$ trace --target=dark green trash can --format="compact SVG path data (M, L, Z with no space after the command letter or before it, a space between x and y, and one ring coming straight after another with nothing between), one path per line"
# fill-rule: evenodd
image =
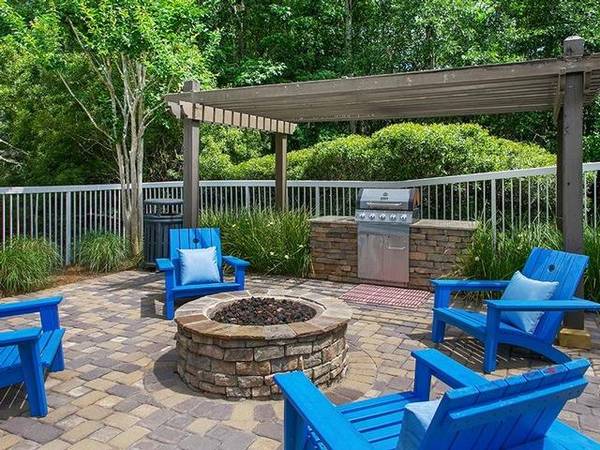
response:
M146 268L154 267L156 258L165 258L169 256L169 230L173 228L181 228L183 224L183 218L182 211L183 201L179 199L149 199L144 202L144 264Z

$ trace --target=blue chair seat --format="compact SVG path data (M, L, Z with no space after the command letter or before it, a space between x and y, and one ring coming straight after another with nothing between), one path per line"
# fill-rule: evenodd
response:
M61 345L61 341L64 334L64 329L57 329L42 332L41 336L39 340L40 358L43 369L49 368L52 363L57 352ZM16 370L20 370L21 362L17 345L13 345L0 348L0 386L6 386L14 383L7 382L11 375L5 372L11 372Z
M173 291L182 294L188 292L192 295L205 295L206 293L215 292L231 291L240 290L242 284L233 282L221 282L217 283L195 284L185 285L181 285L173 287Z
M371 444L373 449L381 450L394 449L396 448L404 415L404 409L407 404L419 400L412 392L390 394L382 397L355 402L339 406L337 408L356 430L360 432L367 440Z
M454 325L459 325L475 337L481 340L485 336L486 330L486 323L487 319L486 315L475 311L459 309L460 308L434 308L435 313L444 318L446 323ZM502 334L511 334L517 336L528 335L525 332L513 326L502 321L499 322L499 332Z
M335 407L349 423L360 433L364 436L374 449L381 450L391 450L396 448L403 419L405 406L410 402L419 401L413 392L405 392L403 393L396 393L384 396L341 405ZM316 450L326 450L327 448L316 434L311 431L310 436L312 447Z

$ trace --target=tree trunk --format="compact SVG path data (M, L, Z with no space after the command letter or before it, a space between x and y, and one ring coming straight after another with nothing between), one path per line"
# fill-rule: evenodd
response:
M147 88L146 67L140 60L133 60L126 54L114 55L112 59L108 57L97 57L86 51L75 27L71 24L74 35L81 46L99 80L105 87L109 96L113 123L108 127L103 127L85 104L75 93L66 79L60 73L59 76L69 93L84 111L94 127L104 135L115 151L116 155L121 192L122 229L129 241L132 255L138 255L142 252L143 232L143 174L144 136L146 128L152 121L163 102L159 101L155 106L147 109L145 101L145 92Z

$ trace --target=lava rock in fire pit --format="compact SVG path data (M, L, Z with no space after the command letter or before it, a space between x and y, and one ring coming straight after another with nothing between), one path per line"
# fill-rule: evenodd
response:
M312 319L316 314L316 310L303 303L282 299L255 297L250 298L237 301L229 305L218 311L213 315L212 319L218 322L241 325L275 325L306 321Z

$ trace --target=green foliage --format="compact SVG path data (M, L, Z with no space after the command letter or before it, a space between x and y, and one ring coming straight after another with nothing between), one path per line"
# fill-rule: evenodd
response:
M459 265L459 275L475 279L509 279L515 271L522 268L531 250L534 246L556 249L562 249L562 235L556 227L551 225L533 225L529 227L506 232L497 233L496 246L494 246L490 224L484 224L476 230L471 244L461 259ZM584 253L589 256L590 260L584 279L585 294L587 298L600 301L600 229L587 227L584 236Z
M122 115L119 106L126 104L142 109L134 123L144 123L142 130L147 131L145 142L152 156L168 147L169 158L154 158L147 173L165 175L175 166L161 167L165 161L174 161L174 140L164 141L171 128L178 128L177 121L163 110L163 94L180 89L182 80L194 78L200 81L203 88L214 87L214 78L207 65L218 38L217 31L207 29L205 25L212 6L209 1L201 5L193 0L43 0L25 3L7 0L0 3L0 180L13 184L82 183L116 181L117 177L115 150L117 145L128 145L132 127L123 124L128 112ZM132 86L137 99L126 98L126 86Z
M92 232L87 234L81 239L76 252L76 258L78 263L92 272L110 272L123 269L129 267L134 263L130 253L130 248L128 240L116 234L108 232Z
M425 125L410 123L403 123L385 128L373 134L369 160L374 167L373 179L382 180L410 179L512 169L516 168L535 167L554 164L555 158L539 146L511 141L492 136L483 128L475 124Z
M273 179L274 175L275 160L275 156L271 154L258 158L254 158L239 164L230 166L229 171L222 171L217 178L222 178L226 177L234 179ZM287 164L288 162L288 169L287 174L289 179L303 179L305 171L305 165L312 155L311 149L305 149L288 153Z
M30 292L48 286L51 277L61 265L61 258L55 246L42 239L22 238L13 238L7 243L5 248L0 253L0 287L5 295Z
M289 153L288 160L289 167L288 174L289 179L368 180L400 180L541 166L554 164L556 158L539 146L506 140L492 136L482 127L472 124L431 125L411 123L402 123L383 128L369 137L352 135L317 144L309 148ZM275 163L274 155L267 155L259 158L254 158L237 165L221 164L220 178L249 179L273 179Z
M286 212L245 210L237 213L204 213L200 217L201 226L221 228L224 253L233 255L251 261L250 270L261 273L300 276L306 276L310 270L309 237L310 229L308 219L308 214L301 212Z
M123 53L145 63L152 81L145 97L148 106L159 104L163 93L179 89L182 79L199 78L203 88L237 86L454 67L560 56L562 39L575 33L585 38L588 51L600 51L600 8L597 1L563 0L559 2L532 0L490 1L456 0L386 1L292 0L269 2L262 0L0 0L0 184L31 184L97 183L117 180L115 159L104 139L66 89L58 75L63 75L103 128L121 123L112 113L107 91L90 67L87 56L113 59ZM249 133L249 139L202 130L202 177L219 178L230 172L237 178L271 178L271 160L253 161L242 167L240 163L265 153L265 141ZM181 125L161 110L146 131L145 181L181 178ZM494 135L538 144L554 152L557 132L551 113L540 112L467 118L435 119L446 122L469 120L482 124ZM302 124L290 140L290 149L303 148L353 132L347 123ZM597 103L585 109L585 160L600 160L600 108ZM323 150L323 161L339 161L351 165L365 156L329 143ZM305 165L313 177L326 177L323 169L304 154L293 168L291 178L303 178ZM369 134L388 125L390 121L360 121L354 125L358 134ZM76 42L69 22L84 35L85 52ZM384 174L386 179L401 179L398 174ZM222 139L228 142L224 149L218 142Z
M219 178L224 173L229 173L236 164L262 156L266 152L269 147L264 136L256 131L244 130L228 127L209 125L205 125L200 133L201 139L201 152L199 160L200 177L207 179Z

